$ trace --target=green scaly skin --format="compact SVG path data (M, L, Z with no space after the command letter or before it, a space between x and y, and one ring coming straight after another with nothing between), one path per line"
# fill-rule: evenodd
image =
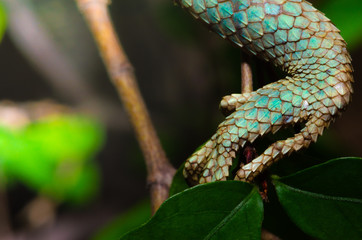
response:
M346 49L346 44L338 30L325 15L317 10L309 3L303 0L176 0L180 5L185 8L196 18L209 25L211 29L224 38L248 52L274 64L288 73L288 77L267 85L251 93L241 94L234 94L224 97L220 104L223 109L232 113L218 127L217 131L205 145L191 156L185 163L184 175L190 182L201 183L225 180L229 174L229 168L238 151L248 142L252 143L258 138L270 132L276 132L282 127L302 122L306 125L300 132L285 140L278 141L270 146L258 157L248 164L241 166L234 179L250 182L267 167L284 156L309 146L311 142L316 142L318 136L322 135L323 131L348 104L351 98L353 81L351 59Z

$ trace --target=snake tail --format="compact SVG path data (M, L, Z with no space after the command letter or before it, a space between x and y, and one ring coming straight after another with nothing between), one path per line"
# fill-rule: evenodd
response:
M184 170L184 176L194 182L201 183L224 180L229 176L229 168L238 151L248 142L252 143L258 138L270 132L274 133L282 127L298 123L304 123L303 129L292 137L273 143L258 157L248 164L242 165L236 174L235 179L250 182L262 171L276 161L291 153L307 147L318 138L329 125L346 107L351 100L353 76L352 71L351 58L346 48L346 43L341 36L339 31L325 15L312 6L309 2L302 0L176 0L180 5L224 39L241 48L246 52L265 60L280 68L287 73L287 77L267 85L251 93L226 96L221 102L221 108L230 113L218 127L216 132L206 144L187 159Z

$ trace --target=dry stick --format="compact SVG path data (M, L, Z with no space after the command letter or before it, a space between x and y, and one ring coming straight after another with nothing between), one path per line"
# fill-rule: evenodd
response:
M153 214L168 196L170 186L175 170L171 165L166 157L151 121L147 110L137 85L136 79L133 68L126 55L118 39L111 22L107 8L108 0L76 0L79 8L83 14L89 26L98 45L98 47L111 79L116 87L134 128L146 162L148 174L148 184L150 185L151 199L151 208Z

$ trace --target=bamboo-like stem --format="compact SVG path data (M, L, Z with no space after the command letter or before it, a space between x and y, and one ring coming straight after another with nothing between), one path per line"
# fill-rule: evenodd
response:
M114 30L107 8L108 0L76 0L79 8L83 14L91 30L96 41L109 75L118 92L131 121L144 156L148 173L148 183L150 187L152 213L154 213L168 196L169 189L175 170L169 162L162 148L137 85L136 79L133 68L126 55Z

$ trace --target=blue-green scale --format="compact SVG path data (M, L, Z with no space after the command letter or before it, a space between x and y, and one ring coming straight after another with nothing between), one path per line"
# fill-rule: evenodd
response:
M275 40L276 44L283 44L287 42L288 35L286 30L284 30L278 29L275 33Z
M269 15L279 15L280 11L280 5L275 4L265 3L264 5L265 13Z
M236 30L233 23L231 19L227 18L228 19L222 19L220 23L221 26L224 31L224 32L226 35L230 35L236 32Z
M286 2L283 6L283 11L284 11L293 16L299 16L302 12L302 10L300 4L291 2Z
M288 102L284 102L282 105L282 107L281 111L283 115L293 115L293 108L292 103Z
M281 108L282 101L280 99L276 98L273 98L269 100L268 109L271 111L280 112Z
M288 30L292 28L294 24L294 17L282 14L283 15L279 15L278 20L278 27L279 29L283 29Z
M232 16L233 14L233 8L231 2L222 2L224 3L219 3L218 8L221 18L228 18Z
M270 123L271 113L268 109L260 109L258 110L257 119L260 122L268 123L269 121Z
M262 35L263 37L263 28L261 23L250 23L249 25L248 23L247 29L248 27L248 31L251 36L253 40L260 38Z
M248 21L251 22L258 22L264 19L265 15L264 13L264 9L261 6L257 5L256 6L254 5L255 6L250 6L247 10Z
M206 11L211 22L212 23L219 23L221 19L220 18L219 14L216 8L208 8L207 11Z
M257 114L258 110L257 108L252 108L254 109L247 110L245 113L245 119L251 120L256 119Z
M248 0L231 0L235 9L235 11L245 10L246 9L250 6L248 2Z
M248 131L252 133L258 133L259 131L259 122L255 120L256 121L248 121L247 128Z
M235 13L232 18L234 22L236 28L243 28L248 24L248 20L247 17L246 12L242 11Z
M193 7L195 13L199 14L205 11L206 7L205 6L205 1L203 0L194 0Z

